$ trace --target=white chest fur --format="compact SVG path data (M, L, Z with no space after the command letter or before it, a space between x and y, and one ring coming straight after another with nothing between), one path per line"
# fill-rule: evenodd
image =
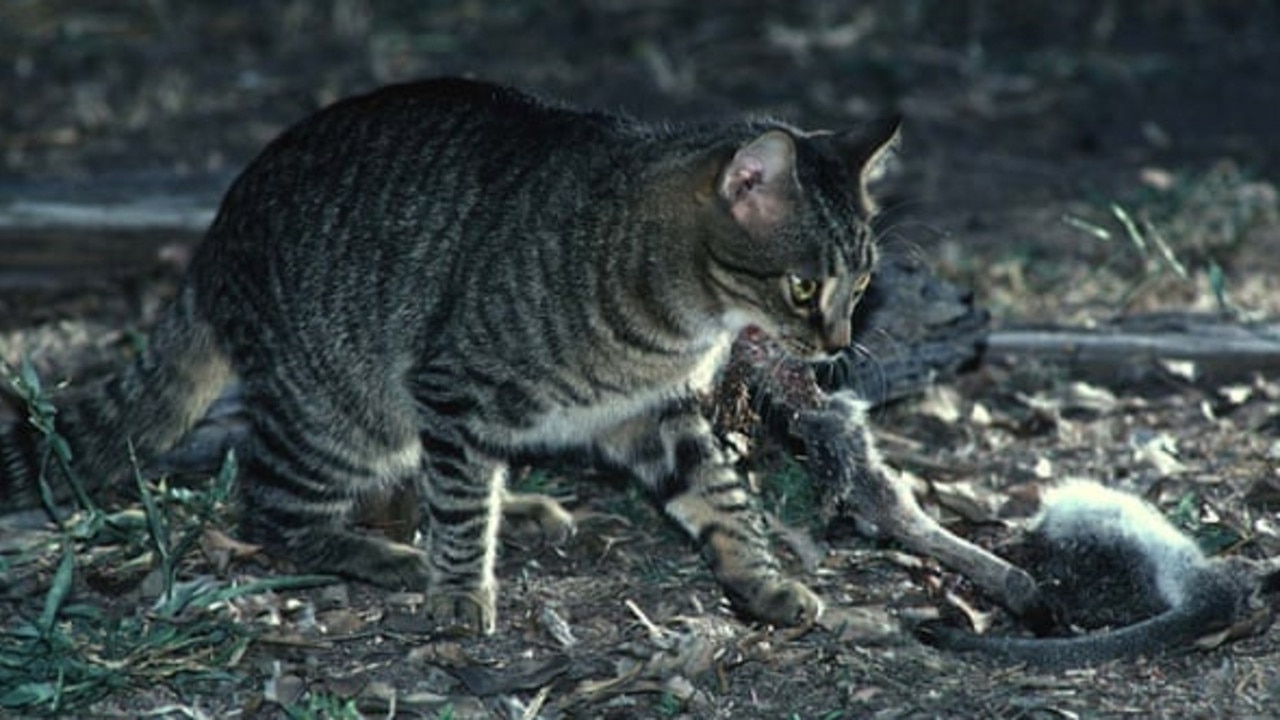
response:
M672 400L710 389L727 358L736 333L725 332L701 354L686 373L669 383L628 395L618 395L590 405L563 407L556 407L543 414L533 426L527 429L511 431L506 439L515 447L552 449L580 446L605 433Z

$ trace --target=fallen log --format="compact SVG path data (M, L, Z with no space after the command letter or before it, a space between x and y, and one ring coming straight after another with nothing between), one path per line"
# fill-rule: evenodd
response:
M1240 322L1227 315L1159 313L1121 318L1106 324L1089 328L1049 326L1001 329L988 334L985 341L986 357L1032 358L1061 363L1082 374L1104 374L1124 383L1174 376L1189 381L1220 383L1248 379L1254 373L1272 374L1280 372L1280 324L1274 321Z

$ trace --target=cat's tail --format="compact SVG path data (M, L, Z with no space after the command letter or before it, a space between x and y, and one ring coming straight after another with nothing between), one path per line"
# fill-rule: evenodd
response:
M26 418L0 430L0 513L40 504L40 478L42 473L58 504L73 497L73 479L66 476L55 445L61 437L70 449L70 466L75 482L89 494L125 476L131 465L130 445L140 461L151 458L175 445L205 413L234 378L230 362L216 342L211 327L196 316L193 290L188 285L162 316L145 349L131 366L100 385L77 389L55 398L54 433L42 431Z

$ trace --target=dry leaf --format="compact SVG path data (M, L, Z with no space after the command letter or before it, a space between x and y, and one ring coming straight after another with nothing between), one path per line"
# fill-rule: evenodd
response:
M568 622L551 605L543 605L540 611L538 619L541 626L562 648L569 648L579 643L578 639L574 635Z
M571 662L568 656L558 654L547 657L515 660L509 663L489 667L481 665L470 665L453 667L452 672L466 687L468 691L477 696L484 697L540 688L569 670Z
M469 656L458 642L434 642L417 647L410 651L408 657L410 661L449 668L471 666L478 664L477 660Z
M1105 414L1115 409L1119 402L1114 394L1106 388L1083 382L1073 382L1065 389L1062 400L1064 409L1083 410Z
M872 645L898 644L903 642L905 637L894 617L884 607L853 607L840 605L827 607L817 621L817 625L831 633L839 642L861 646Z
M1032 471L1035 477L1042 480L1047 480L1052 478L1054 474L1054 469L1052 463L1047 457L1042 456L1037 459Z
M959 421L962 416L960 409L960 399L958 391L951 386L939 385L931 385L926 392L924 399L920 401L918 408L921 413L934 417L948 424L954 424Z
M1181 474L1187 471L1187 467L1177 458L1177 444L1176 439L1166 433L1153 433L1149 431L1134 432L1130 439L1130 444L1134 451L1134 456L1136 461L1148 463L1154 467L1159 475L1166 477Z
M932 490L937 500L938 505L957 514L968 521L981 523L997 521L999 511L1006 499L1002 494L979 483L963 481L961 482L933 483Z
M975 633L982 634L989 631L994 622L995 612L985 612L978 609L969 603L962 597L949 591L944 594L945 601L966 617Z
M351 635L365 628L367 624L366 620L350 608L338 608L331 610L323 611L317 614L317 623L324 633L331 635Z
M1269 628L1273 620L1273 613L1269 605L1256 609L1247 616L1227 627L1215 632L1197 638L1193 643L1194 647L1201 650L1211 650L1231 641L1260 635Z
M1198 365L1192 361L1165 359L1160 359L1156 362L1173 376L1180 378L1189 382L1193 382L1199 377Z
M204 555L220 574L224 572L232 559L241 559L252 556L261 551L261 546L237 540L214 528L206 528L202 534L200 542L200 546Z
M970 422L975 425L981 427L988 427L993 423L993 418L989 409L982 402L975 402L972 407L970 413Z
M1253 395L1255 388L1249 385L1239 384L1219 387L1216 392L1221 396L1231 405L1241 405L1248 401Z

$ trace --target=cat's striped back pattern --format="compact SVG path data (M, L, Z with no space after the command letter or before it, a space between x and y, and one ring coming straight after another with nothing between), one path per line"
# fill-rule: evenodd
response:
M849 344L849 317L875 262L866 179L896 135L896 126L849 133L807 133L769 119L692 126L656 125L553 105L500 86L461 80L439 80L386 88L324 109L274 140L233 184L146 356L111 385L70 401L63 426L87 478L107 481L125 470L127 437L147 455L171 446L232 383L240 385L252 425L242 482L243 530L309 569L340 572L386 585L426 589L435 620L485 632L493 629L495 540L504 503L529 507L508 496L504 484L508 458L534 451L582 446L635 475L704 548L727 593L749 614L780 623L806 622L821 608L815 595L780 572L743 479L727 462L693 398L714 380L736 333L747 325L759 325L800 353L815 354ZM398 544L355 528L361 504L409 485L420 501L425 548ZM38 440L19 426L0 438L2 506L32 501Z

